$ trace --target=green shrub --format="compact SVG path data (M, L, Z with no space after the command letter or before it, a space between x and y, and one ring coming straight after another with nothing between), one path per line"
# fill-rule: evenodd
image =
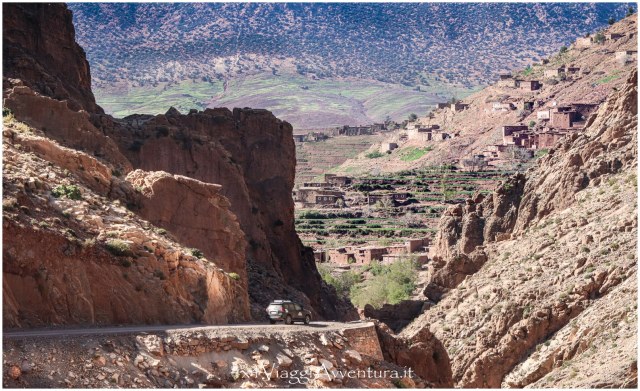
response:
M319 265L318 270L323 280L328 284L332 286L336 289L337 294L341 297L347 298L351 289L356 283L360 281L361 277L358 273L351 271L347 271L342 273L336 277L332 275L329 267L325 265Z
M356 305L361 308L368 304L378 308L385 304L396 304L409 298L416 286L417 266L416 262L410 258L405 258L388 265L373 264L370 270L374 277L352 287L350 291L351 300Z
M605 40L605 36L601 32L597 32L599 33L596 33L593 39L593 42L596 43L603 43Z
M189 251L191 254L193 256L199 259L203 257L203 254L201 250L194 248L189 249Z
M131 254L130 247L128 243L122 240L118 239L109 239L105 245L108 251L114 255L119 256L126 256Z
M59 185L51 191L52 195L56 198L65 197L74 200L78 200L82 199L82 195L78 186L76 185Z
M368 158L371 159L379 158L384 156L384 154L377 151L375 152L369 153L364 156Z
M238 273L232 272L227 274L230 276L229 277L234 280L240 280L240 277Z

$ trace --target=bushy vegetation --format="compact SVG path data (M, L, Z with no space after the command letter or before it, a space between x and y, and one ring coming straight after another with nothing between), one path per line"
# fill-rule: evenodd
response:
M131 254L129 243L119 239L109 239L105 244L108 251L114 255L119 256L126 256Z
M59 185L51 191L52 195L56 198L65 197L74 200L78 200L83 199L79 187L76 185Z
M199 259L203 257L204 256L202 251L196 248L193 248L189 249L189 251L191 254L193 256Z
M338 295L345 298L349 298L349 293L353 286L361 280L361 276L357 273L352 271L347 271L340 274L336 277L332 275L328 266L320 264L318 266L318 270L323 280L328 284L334 287Z
M376 152L369 153L364 156L370 159L372 159L379 158L384 156L384 154L378 151L374 151Z
M357 306L361 308L368 304L378 308L385 304L396 304L403 300L408 299L415 288L416 280L416 271L418 266L414 259L405 258L388 265L384 265L377 263L372 263L368 270L373 274L373 278L352 286L350 290L351 301Z
M237 281L238 280L240 280L240 277L238 273L232 272L228 274L230 278Z

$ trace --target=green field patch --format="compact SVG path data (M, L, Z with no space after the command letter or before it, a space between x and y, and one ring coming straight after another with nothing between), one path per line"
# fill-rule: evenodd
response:
M407 162L418 160L433 149L431 146L428 146L423 148L415 147L405 148L399 152L400 160Z

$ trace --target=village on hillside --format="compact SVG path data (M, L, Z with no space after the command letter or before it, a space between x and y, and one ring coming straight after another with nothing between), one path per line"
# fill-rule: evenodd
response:
M603 30L579 39L572 45L560 48L558 53L518 72L500 74L494 84L462 100L454 99L437 105L427 116L410 118L402 123L389 123L355 126L346 125L338 128L294 135L299 155L298 170L301 175L293 194L296 208L296 229L304 243L314 249L316 263L327 265L332 273L339 275L350 270L364 270L365 279L372 264L388 265L408 257L417 263L421 281L428 281L430 253L437 221L448 204L460 203L489 191L498 183L518 171L526 170L539 157L548 153L564 138L581 132L607 96L619 86L637 61L635 14ZM332 153L348 155L334 166L314 176L309 169ZM328 151L328 145L342 152ZM416 293L424 287L418 283Z

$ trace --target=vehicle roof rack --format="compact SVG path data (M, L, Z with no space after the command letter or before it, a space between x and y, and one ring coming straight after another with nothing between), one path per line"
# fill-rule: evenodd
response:
M291 300L273 300L273 303L286 303L291 302Z

